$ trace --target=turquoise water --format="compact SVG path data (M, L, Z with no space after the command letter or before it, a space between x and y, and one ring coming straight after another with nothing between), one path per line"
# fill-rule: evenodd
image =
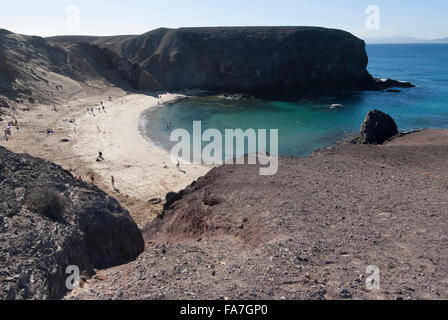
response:
M364 92L342 98L328 98L315 102L300 102L296 103L260 100L254 101L231 101L210 97L202 97L185 99L144 114L144 131L147 137L160 144L169 147L169 135L173 128L184 128L191 131L193 120L202 120L202 129L215 128L220 130L240 128L244 130L250 128L279 129L279 151L280 155L309 156L315 149L327 147L347 136L358 132L363 119L369 110L378 109L390 114L396 121L400 131L404 131L425 128L448 128L448 45L437 44L431 45L367 45L369 60L368 71L376 77L409 81L415 84L417 88L403 89L399 93L379 92ZM343 108L331 109L331 104L342 104ZM172 129L166 129L166 121L172 121Z

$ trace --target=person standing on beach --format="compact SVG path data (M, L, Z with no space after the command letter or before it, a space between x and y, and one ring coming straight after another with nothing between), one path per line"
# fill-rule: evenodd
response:
M114 190L115 188L115 181L114 176L111 176L111 184L113 188Z
M92 171L89 175L91 180L91 183L94 184L94 174Z
M97 158L96 157L96 162L99 162L104 161L103 155L101 151L100 151Z

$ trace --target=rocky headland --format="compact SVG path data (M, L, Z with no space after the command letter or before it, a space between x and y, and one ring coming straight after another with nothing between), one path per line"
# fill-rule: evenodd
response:
M368 61L364 42L347 32L339 30L314 27L227 27L223 28L203 28L157 29L141 35L108 37L64 36L45 38L15 34L6 30L0 30L0 106L5 107L26 102L35 103L51 103L68 100L72 97L93 89L100 83L117 86L126 90L171 90L200 89L218 93L247 94L259 97L292 100L302 97L319 96L357 90L379 90L394 87L410 87L410 83L386 79L374 79L366 69Z
M144 250L144 242L140 230L125 209L114 199L95 186L75 178L71 173L52 163L23 154L15 154L0 146L0 299L60 299L69 291L66 284L68 266L76 266L84 279L95 275L95 269L103 269L132 261Z
M446 299L448 290L445 280L447 271L446 229L448 130L428 130L400 135L393 119L377 110L369 113L357 137L324 150L318 150L309 158L280 157L278 175L260 177L258 165L226 165L211 169L198 166L182 166L182 172L169 162L169 154L140 137L137 126L138 118L142 110L175 100L178 95L163 95L167 90L200 89L213 91L227 99L250 99L272 95L280 99L293 99L302 95L321 95L356 90L381 90L393 87L411 87L409 83L372 77L366 70L367 58L363 41L343 31L309 27L201 28L160 29L138 36L102 37L31 37L0 30L0 121L17 115L18 125L9 141L0 142L16 153L0 147L0 299L403 299ZM81 286L72 291L66 290L67 266L78 266L82 274ZM379 267L381 280L380 289L367 290L368 266ZM95 172L95 183L81 181L89 172ZM136 90L162 90L154 94L135 94ZM165 203L151 204L148 200L165 196ZM99 150L104 152L105 161L95 162ZM108 101L102 112L98 101ZM59 165L23 153L40 156Z

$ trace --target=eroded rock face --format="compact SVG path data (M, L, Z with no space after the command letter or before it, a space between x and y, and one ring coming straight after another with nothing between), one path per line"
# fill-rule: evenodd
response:
M389 79L384 79L374 78L374 81L378 89L397 88L411 88L416 86L412 84L412 83L404 81L399 81L388 78Z
M237 94L222 93L224 94L219 95L219 98L223 99L232 100L253 100L256 99L252 96L248 94L241 94L235 93Z
M373 79L366 69L368 61L364 41L345 31L314 27L216 27L212 28L201 28L157 29L138 36L96 37L61 37L49 38L53 42L66 45L70 43L89 43L100 48L106 48L128 62L120 64L120 72L134 68L132 72L125 72L133 87L141 89L178 90L193 88L211 91L216 93L243 94L259 97L293 100L299 97L332 94L347 90L382 89L397 86L405 86L404 82L389 80Z
M448 201L446 189L448 148L447 132L432 133L418 132L394 140L386 147L358 144L345 144L321 151L310 158L280 157L278 174L271 176L260 176L258 165L224 165L213 169L182 193L182 197L168 206L162 215L150 222L142 231L147 242L147 247L134 263L126 268L126 278L120 269L105 273L109 280L89 282L89 290L77 290L70 299L218 299L241 300L364 299L448 299L446 272L448 268L448 248L445 241L448 224L446 207L439 205ZM387 281L381 281L381 290L366 290L366 269L372 262L387 273Z
M107 82L127 89L168 90L201 89L220 94L224 92L272 99L291 100L307 96L333 95L345 91L386 89L392 87L411 87L413 84L387 79L374 79L366 69L368 61L364 41L345 31L314 27L217 27L203 28L157 29L141 35L106 37L68 36L45 38L26 36L0 30L0 94L14 100L20 92L25 92L25 101L31 95L40 102L52 103L48 97L65 99L77 93L87 81Z
M191 88L196 88L220 92L241 93L252 93L258 96L265 94L268 90L278 96L298 94L302 91L325 91L364 88L372 84L373 80L366 69L368 60L363 41L344 31L312 27L226 27L224 28L199 28L161 29L121 41L117 39L100 43L115 50L119 50L121 55L137 63L160 83L161 88L169 90Z
M89 56L91 58L95 65L100 67L104 70L109 70L113 73L115 73L122 79L128 81L131 86L136 89L145 88L157 89L159 85L156 80L151 78L151 77L146 71L141 68L139 64L130 62L127 58L119 55L115 52L105 47L101 47L95 44L91 44L86 42L83 42L78 44L81 54Z
M128 61L110 49L90 43L86 40L82 42L72 41L57 43L44 38L16 34L0 29L0 108L5 107L1 100L6 98L17 103L31 99L36 102L53 104L60 99L66 100L79 93L82 88L90 81L110 83L125 88L129 88L139 82L145 83L150 86L149 82L145 78L142 70L137 64L128 62L125 69L120 68L120 60Z
M66 283L66 267L70 265L78 266L81 272L92 275L94 267L100 269L126 263L136 258L144 250L144 242L139 229L126 210L121 207L118 202L96 187L73 177L69 172L52 163L26 155L13 153L0 146L0 279L0 299L59 299L67 292Z
M387 140L398 134L398 129L396 124L394 120L388 115L378 110L372 110L374 111L369 111L362 125L360 133L362 139L362 143L367 144L382 144Z

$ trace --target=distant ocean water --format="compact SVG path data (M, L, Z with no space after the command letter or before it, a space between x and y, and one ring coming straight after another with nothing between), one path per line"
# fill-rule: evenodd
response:
M280 155L309 156L315 149L328 147L345 137L359 132L362 121L369 110L378 109L390 114L396 121L400 131L405 131L424 128L448 128L448 44L407 44L389 45L367 45L369 60L368 70L375 77L409 81L416 85L416 88L402 89L400 93L384 92L362 92L348 98L331 98L314 103L297 103L261 100L253 101L230 101L209 97L202 97L185 99L166 106L145 112L142 116L141 125L145 136L164 147L170 147L169 137L171 130L166 128L166 121L172 121L172 128L185 128L191 132L193 120L201 120L203 129L218 128L223 134L225 129L247 128L279 129L279 151ZM331 109L331 104L342 104L343 108Z

